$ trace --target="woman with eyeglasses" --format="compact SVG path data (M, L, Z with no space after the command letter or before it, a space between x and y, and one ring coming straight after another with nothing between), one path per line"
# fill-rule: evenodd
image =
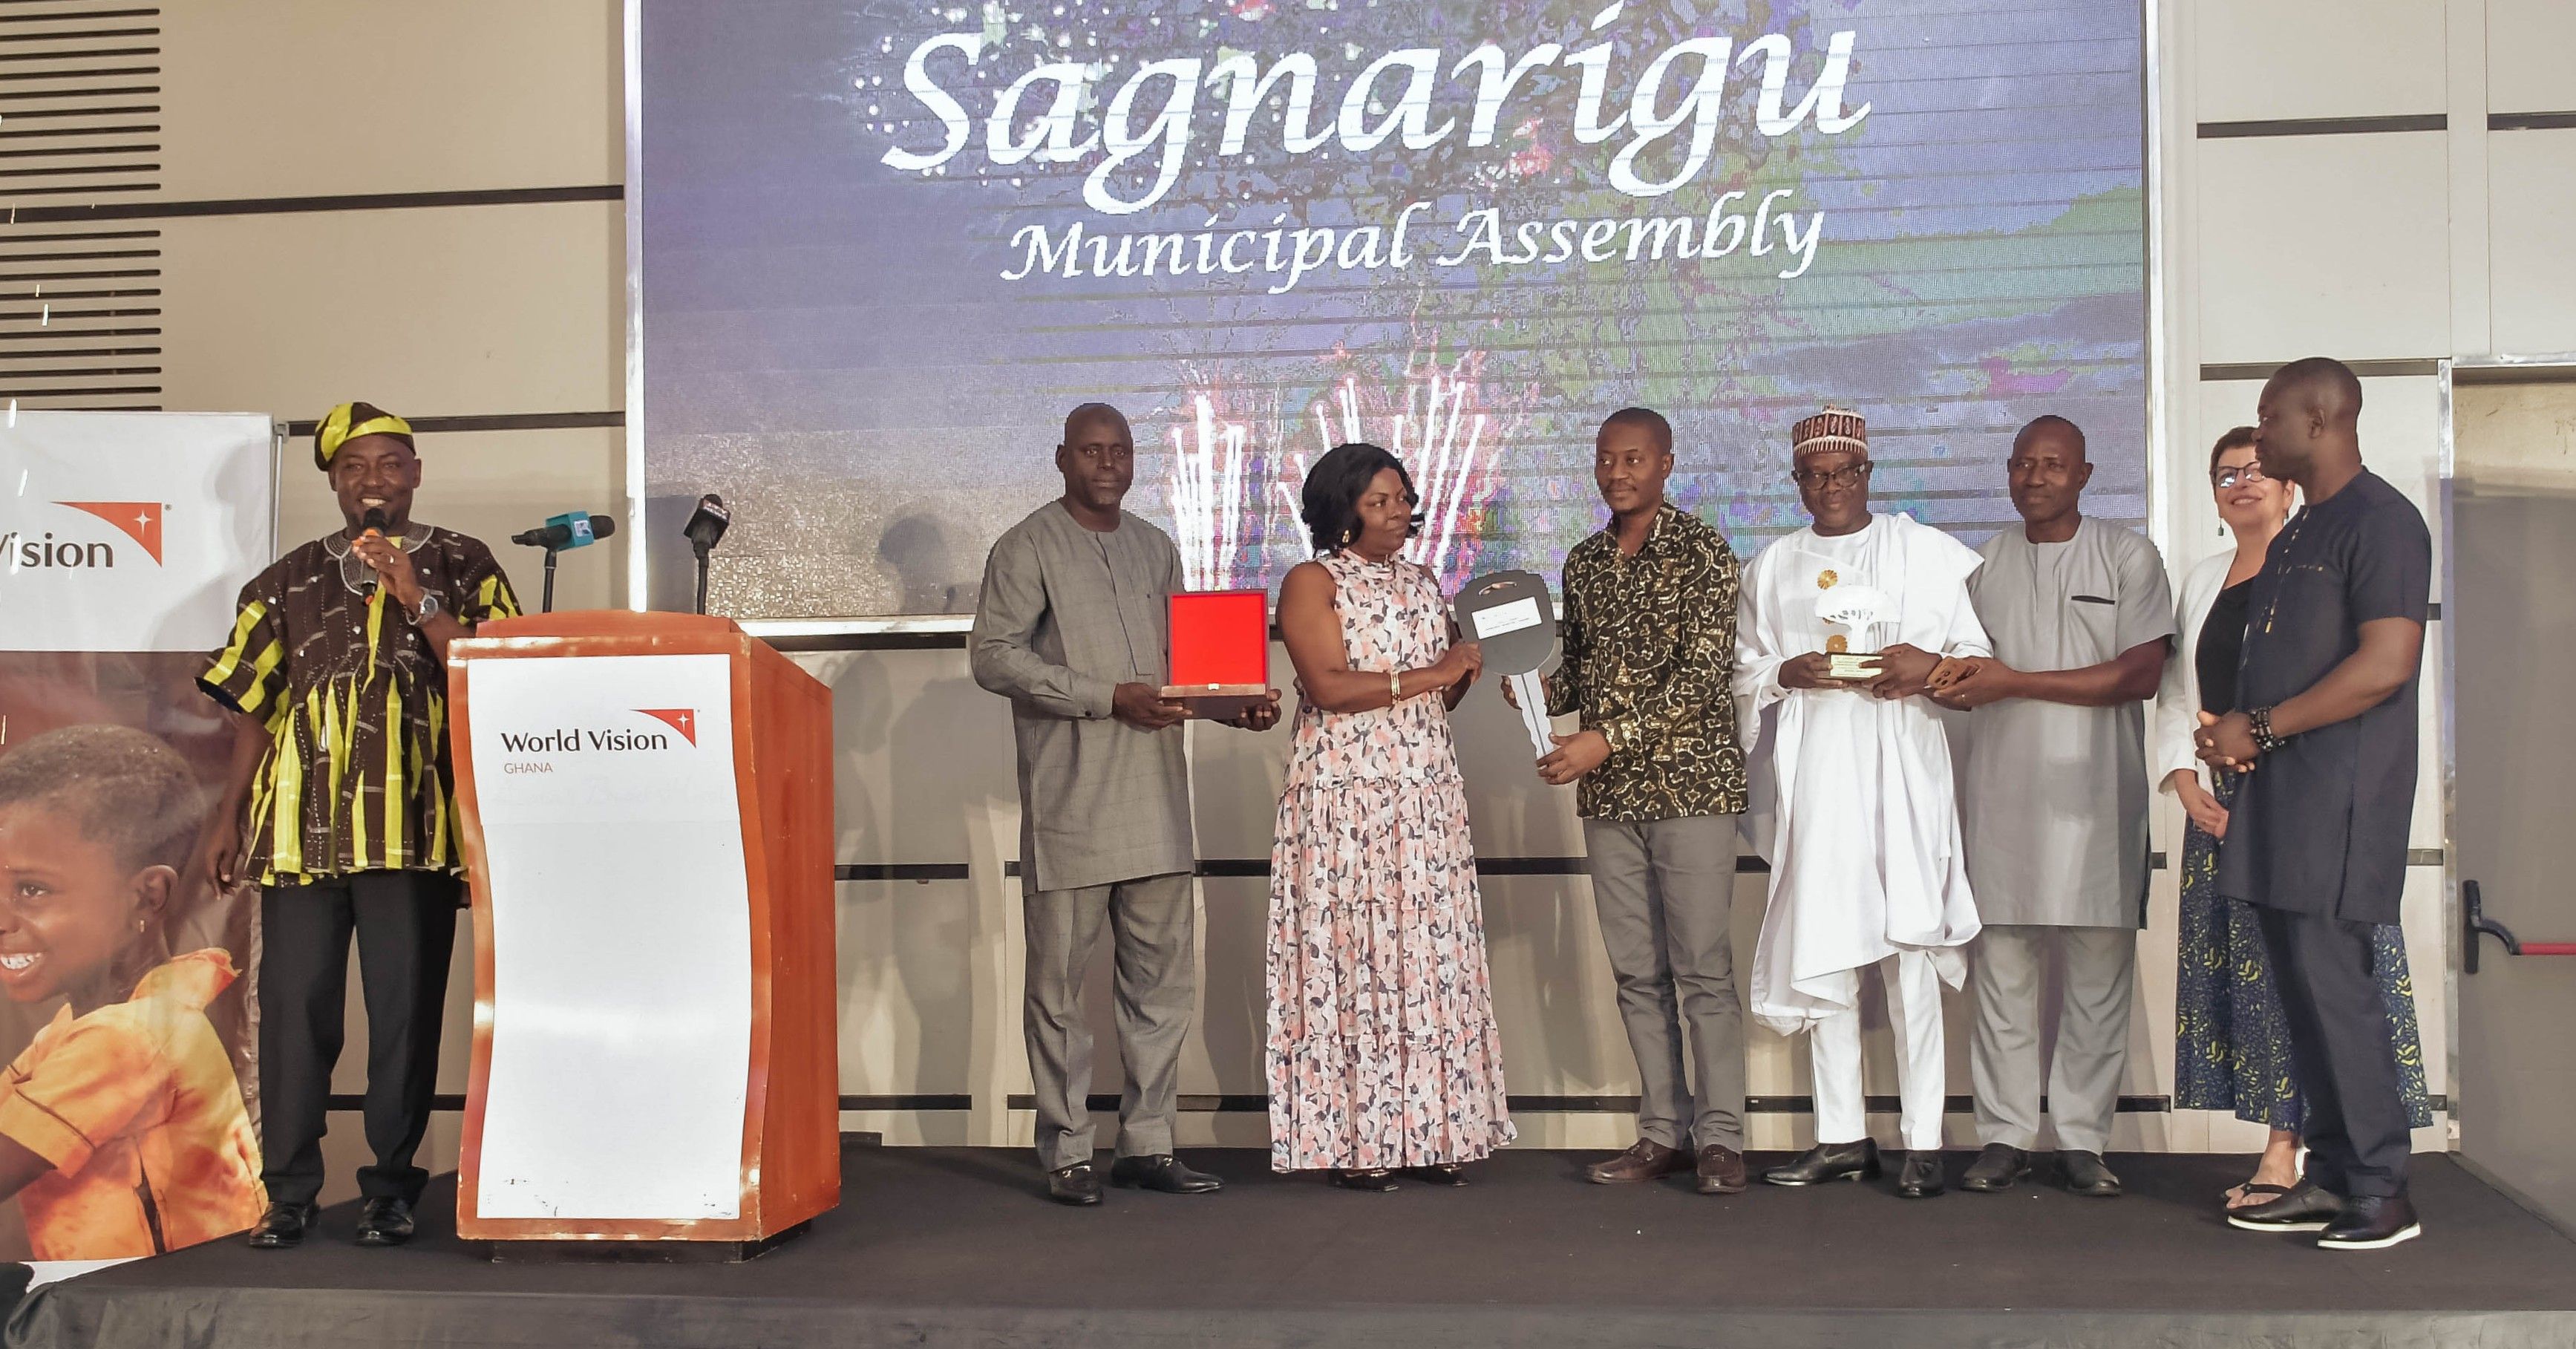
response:
M1419 526L1418 497L1403 464L1376 445L1342 444L1317 461L1304 484L1302 513L1318 555L1285 576L1276 614L1301 695L1275 828L1267 960L1269 1004L1266 1058L1274 1170L1330 1170L1334 1183L1357 1191L1394 1190L1399 1174L1436 1186L1464 1184L1463 1166L1512 1141L1466 801L1448 716L1482 669L1480 648L1458 638L1436 575L1402 555Z
M2216 860L2237 785L2231 775L2214 776L2196 758L2191 735L2199 713L2236 711L2235 684L2252 581L2294 506L2292 484L2263 474L2250 426L2225 432L2212 451L2210 477L2217 511L2234 538L2234 549L2204 559L2185 579L2176 611L2181 643L2166 669L2157 704L2154 759L2164 790L2178 797L2188 818L2183 857L2177 984L2176 1102L2180 1108L2226 1110L2271 1130L2254 1176L2225 1192L2228 1209L2267 1202L2297 1183L2303 1104L2291 1057L2289 1035L2258 924L2248 906L2215 893ZM2385 1004L2404 1097L2416 1128L2432 1123L2412 992L2400 928L2391 923L2377 929L2372 969Z

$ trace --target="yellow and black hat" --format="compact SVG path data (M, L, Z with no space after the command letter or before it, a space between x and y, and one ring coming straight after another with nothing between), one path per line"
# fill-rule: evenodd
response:
M347 442L371 435L391 436L417 452L410 423L365 402L348 402L336 406L317 423L314 435L314 454L317 467L327 472L333 459Z

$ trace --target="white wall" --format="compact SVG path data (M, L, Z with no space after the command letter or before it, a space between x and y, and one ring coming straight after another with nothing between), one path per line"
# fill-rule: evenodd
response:
M2366 451L2382 473L2429 504L2441 435L2437 358L2576 350L2576 263L2564 241L2576 208L2576 129L2488 131L2488 114L2576 110L2576 8L2558 0L2168 0L2160 5L2163 305L2159 534L2177 570L2218 543L2200 483L2210 441L2250 414L2259 368L2315 352L2396 364L2367 381ZM622 405L622 215L614 200L513 200L315 211L262 208L160 219L164 407L257 410L300 421L356 396L416 417L611 413ZM599 187L622 179L620 17L616 0L234 0L164 9L161 188L136 200L178 202ZM1016 818L1004 708L968 683L958 651L824 653L803 658L837 689L843 861L967 863L967 881L845 883L841 888L845 1094L970 1096L970 1112L879 1111L846 1118L895 1140L1024 1142L1029 1116L1003 1107L1027 1082L1018 1036ZM1512 1089L1521 1095L1629 1095L1634 1082L1581 879L1515 876L1487 883L1488 923ZM429 435L422 515L494 540L548 513L622 502L623 433L580 427ZM1259 1091L1261 881L1205 882L1203 1014L1182 1089L1208 1095ZM1569 807L1505 761L1513 727L1488 692L1464 709L1479 851L1502 857L1579 853ZM1195 758L1204 856L1263 857L1284 737L1204 731ZM2127 1092L2152 1097L2170 1091L2173 898L2170 874L2158 878ZM2408 922L2428 1045L2444 1040L2442 872L2428 865L2409 884ZM2120 1146L2243 1147L2244 1130L2191 1115L2124 1115ZM2201 124L2438 115L2433 130L2202 137ZM1628 1140L1628 1119L1580 1112L1523 1118L1530 1143L1609 1146ZM622 593L618 558L600 549L565 559L563 602L597 606ZM1803 1094L1803 1055L1756 1030L1751 1073L1756 1095ZM320 481L290 459L283 529L291 540L329 527ZM1258 1142L1259 1115L1190 1113L1184 1138ZM468 991L459 962L443 1091L461 1091ZM1803 1115L1757 1116L1756 1146L1803 1142ZM2444 846L2429 774L2412 844ZM1739 885L1739 951L1749 952L1761 889ZM335 1118L335 1167L353 1163L354 1116ZM453 1161L453 1114L432 1130L437 1165ZM1873 1089L1893 1089L1883 1036L1873 1043ZM536 584L530 560L511 556L523 590ZM2159 819L2159 847L2174 849L2174 819ZM362 1080L353 1051L340 1089Z

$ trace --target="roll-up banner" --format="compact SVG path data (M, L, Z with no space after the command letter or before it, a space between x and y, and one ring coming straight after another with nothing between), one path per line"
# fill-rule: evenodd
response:
M191 859L230 759L230 727L193 681L226 632L239 588L274 556L274 427L266 415L14 411L0 427L0 995L0 1259L91 1261L150 1255L246 1228L260 1216L253 975L258 893L251 885L218 894Z

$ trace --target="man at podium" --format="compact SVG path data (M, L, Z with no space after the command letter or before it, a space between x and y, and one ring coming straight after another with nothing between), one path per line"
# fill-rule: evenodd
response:
M297 1246L315 1220L330 1077L342 1044L347 960L353 933L359 950L369 1038L363 1131L376 1160L357 1174L366 1202L355 1236L359 1245L390 1246L409 1241L426 1172L413 1162L430 1110L460 888L446 704L445 648L480 622L517 614L514 593L486 544L409 518L421 471L408 423L362 402L337 406L316 426L315 460L336 496L347 527L297 547L243 587L234 632L198 682L235 716L235 749L229 779L200 844L198 866L221 887L250 876L263 886L258 1056L264 1180L271 1207L247 1238L258 1249Z
M1051 1200L1089 1206L1102 1198L1088 1104L1093 1046L1081 1000L1086 971L1104 924L1115 940L1116 1020L1126 1074L1112 1183L1172 1193L1206 1193L1221 1188L1218 1178L1189 1169L1172 1154L1178 1059L1195 999L1194 844L1180 702L1164 698L1169 596L1183 585L1178 548L1162 530L1120 508L1133 479L1133 433L1120 411L1096 402L1072 410L1055 456L1066 491L1005 533L990 551L969 646L977 684L1011 699L1022 810L1021 850L1027 960L1023 1020L1037 1111L1036 1143ZM1257 732L1278 721L1276 692L1229 723Z

